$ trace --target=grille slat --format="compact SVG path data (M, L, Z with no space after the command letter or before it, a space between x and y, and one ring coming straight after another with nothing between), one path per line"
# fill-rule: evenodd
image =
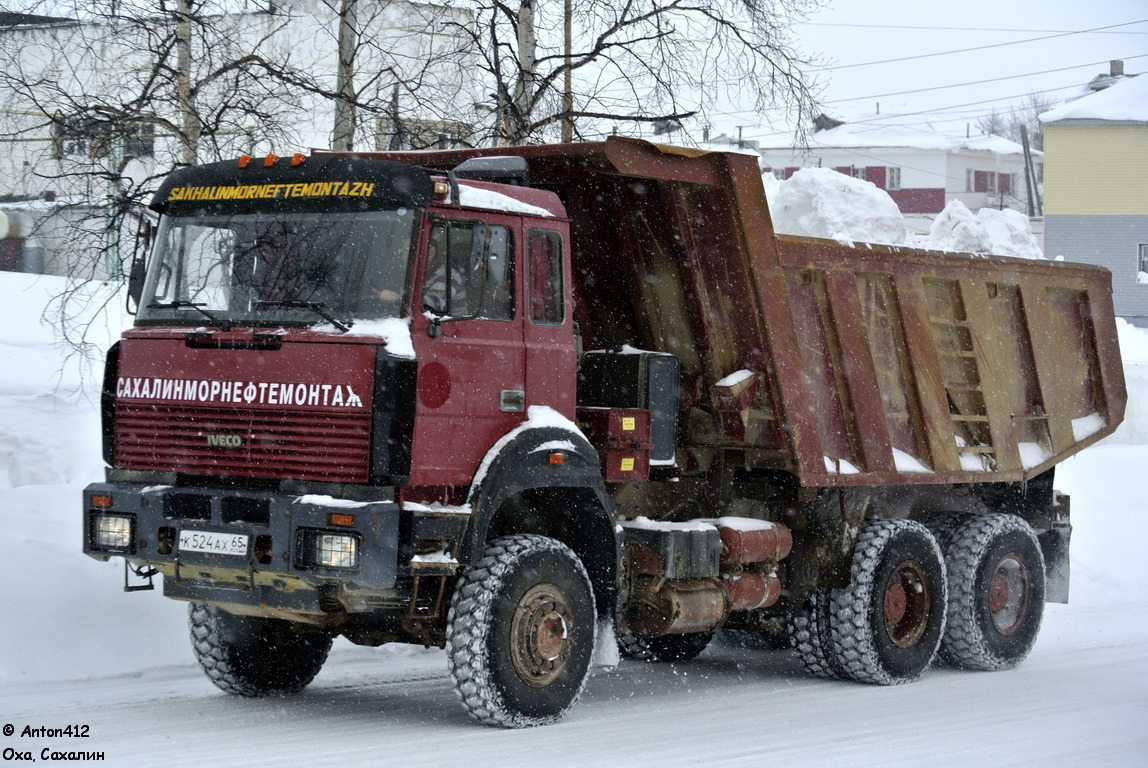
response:
M292 412L251 410L241 412L223 408L194 406L142 405L121 403L116 408L115 465L127 469L173 470L195 474L223 474L267 478L285 477L328 482L368 482L371 420L369 413ZM207 446L206 434L240 435L246 443L237 449Z

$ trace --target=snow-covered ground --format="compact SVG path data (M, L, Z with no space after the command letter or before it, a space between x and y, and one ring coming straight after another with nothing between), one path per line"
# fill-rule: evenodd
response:
M106 764L118 766L359 765L439 765L676 766L702 764L770 766L1148 766L1148 569L1143 566L1143 542L1147 541L1148 455L1148 334L1125 325L1120 330L1131 393L1128 422L1114 437L1061 465L1057 487L1073 496L1073 603L1048 606L1041 638L1023 667L1004 673L968 673L935 668L913 685L883 688L808 679L789 652L749 650L717 643L690 665L652 665L634 662L596 671L580 704L558 726L505 732L476 725L465 716L451 688L442 651L402 646L369 649L338 642L324 671L307 691L294 698L252 701L226 696L207 682L191 658L183 606L154 592L124 594L120 561L101 564L81 555L80 490L99 476L98 364L84 376L80 358L67 355L41 320L46 300L66 286L62 279L0 273L0 572L5 589L0 602L0 725L13 725L16 733L0 737L0 748L41 757L42 750L104 752ZM18 736L24 727L64 728L70 724L90 726L88 739ZM112 339L122 319L115 306L88 339L98 349Z

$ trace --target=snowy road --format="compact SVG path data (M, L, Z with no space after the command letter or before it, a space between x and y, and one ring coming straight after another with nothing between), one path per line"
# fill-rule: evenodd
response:
M1148 625L1148 603L1083 609L1051 605L1040 642L1026 664L1012 672L976 674L934 669L915 685L881 688L803 678L789 653L714 646L692 664L672 666L625 662L619 669L595 673L579 706L558 726L524 731L499 731L472 724L455 701L441 652L417 649L373 650L341 645L315 684L300 697L272 700L242 701L217 692L191 664L120 677L3 688L5 724L58 727L74 722L92 726L90 739L4 739L2 744L39 753L43 748L100 750L116 766L347 765L480 765L627 766L713 764L728 765L1129 766L1148 765L1148 651L1140 629Z
M1148 581L1142 555L1148 520L1136 506L1148 490L1148 446L1095 447L1062 466L1058 485L1073 496L1073 604L1048 606L1040 639L1025 665L1005 673L969 673L934 668L915 684L889 688L813 680L802 675L791 653L714 645L693 663L673 666L625 662L615 670L596 670L579 705L559 725L524 731L500 731L472 724L456 701L441 651L398 646L370 650L339 642L325 670L304 694L290 699L242 701L216 691L192 664L180 606L153 593L126 595L117 591L118 570L81 557L71 506L79 488L68 486L27 487L0 492L8 514L29 524L4 540L0 560L8 584L20 583L15 574L37 574L26 587L8 592L4 617L19 620L0 627L7 676L0 677L0 724L58 727L77 723L91 726L88 740L4 737L0 746L40 754L42 749L103 751L109 766L359 765L580 766L677 766L701 764L771 766L1148 766ZM136 670L127 674L99 675L102 668ZM44 569L45 557L67 567Z

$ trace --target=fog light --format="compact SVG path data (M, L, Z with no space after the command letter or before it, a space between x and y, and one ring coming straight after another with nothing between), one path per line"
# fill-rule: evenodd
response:
M133 521L131 517L123 515L99 514L94 516L92 535L93 546L98 549L113 551L131 551L133 543Z
M355 568L358 563L358 543L356 537L343 534L320 533L315 536L313 555L315 565L322 567L337 568Z

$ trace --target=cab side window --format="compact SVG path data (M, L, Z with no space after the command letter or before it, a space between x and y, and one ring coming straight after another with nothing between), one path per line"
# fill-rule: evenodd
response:
M528 240L528 270L530 318L533 323L544 325L561 325L565 322L563 246L560 234L554 231L534 229L530 232Z
M423 289L424 309L438 315L461 319L470 318L508 321L514 318L514 266L512 233L508 227L473 221L439 220L432 225Z

